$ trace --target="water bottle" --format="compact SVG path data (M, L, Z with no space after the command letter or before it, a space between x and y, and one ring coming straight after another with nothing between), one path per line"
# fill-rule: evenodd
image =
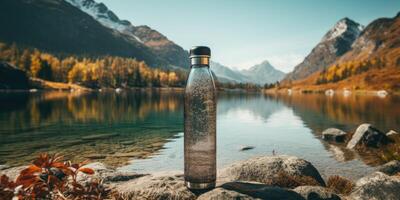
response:
M184 106L184 174L186 186L190 189L209 189L215 187L216 177L216 93L215 84L209 66L211 52L209 48L204 46L197 46L190 49L190 57L191 69L188 77L184 94L185 101Z

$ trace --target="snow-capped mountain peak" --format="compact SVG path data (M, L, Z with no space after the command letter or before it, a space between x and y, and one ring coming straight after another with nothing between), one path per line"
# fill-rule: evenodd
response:
M363 28L363 26L352 20L346 17L338 21L333 28L328 31L322 39L321 42L332 40L336 38L341 37L345 34L347 34L352 37L357 38L361 32Z
M136 40L142 43L142 40L131 32L130 30L134 29L134 27L129 21L125 20L121 20L110 10L102 3L98 3L93 0L64 0L67 2L83 11L91 16L99 22L104 26L118 31L120 32L131 36Z

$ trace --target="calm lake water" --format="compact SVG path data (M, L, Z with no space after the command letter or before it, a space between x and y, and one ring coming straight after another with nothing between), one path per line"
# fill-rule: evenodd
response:
M0 93L0 163L12 166L27 164L41 152L60 153L73 160L80 161L89 158L101 161L120 170L146 172L183 169L183 96L181 92L149 92L125 91L120 93L110 92L75 93L63 92L15 93ZM336 127L352 133L359 124L367 122L373 124L383 131L400 130L400 97L396 96L379 97L370 95L352 95L345 97L339 94L331 97L320 94L273 95L219 92L217 108L217 138L218 166L222 167L236 161L259 155L272 155L273 150L278 154L286 154L298 156L312 162L324 176L339 174L354 179L372 171L375 167L385 161L373 154L361 154L346 150L343 145L330 144L321 140L321 131L330 127ZM254 150L238 151L243 146L255 146Z

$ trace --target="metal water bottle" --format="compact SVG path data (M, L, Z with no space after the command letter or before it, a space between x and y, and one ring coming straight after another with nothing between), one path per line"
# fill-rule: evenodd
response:
M190 189L207 189L215 187L216 175L216 90L214 81L209 66L211 52L209 48L204 46L197 46L190 49L190 57L191 69L188 77L184 94L185 101L184 106L184 174L186 186Z

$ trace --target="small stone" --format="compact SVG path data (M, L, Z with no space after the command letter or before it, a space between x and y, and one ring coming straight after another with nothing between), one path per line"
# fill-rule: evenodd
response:
M398 135L399 133L393 130L391 130L385 134L387 135L385 136Z
M328 128L322 132L322 137L324 140L331 141L340 142L344 142L345 138L347 134L347 133L339 129L335 128Z

